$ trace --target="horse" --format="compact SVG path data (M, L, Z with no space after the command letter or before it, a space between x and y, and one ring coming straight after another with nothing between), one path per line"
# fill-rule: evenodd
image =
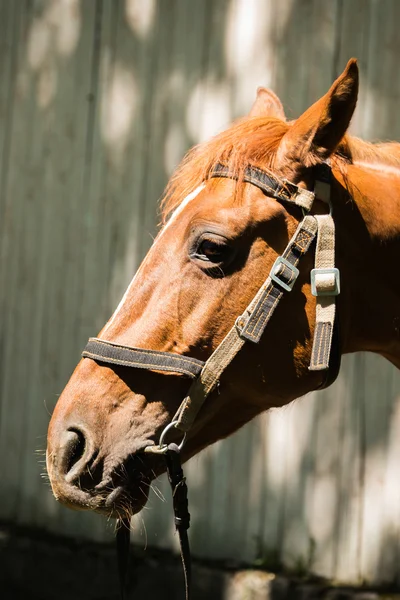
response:
M358 98L358 62L352 58L328 91L295 121L287 121L281 102L272 91L260 87L250 113L213 138L191 149L169 181L162 202L163 226L110 320L89 344L56 405L48 429L47 466L54 497L69 508L91 510L114 517L132 516L145 506L151 481L166 469L163 453L167 439L179 446L183 462L217 440L228 436L264 410L285 405L305 394L330 384L336 378L342 354L363 351L379 353L400 369L400 282L395 259L400 256L400 143L370 143L351 136L347 132Z

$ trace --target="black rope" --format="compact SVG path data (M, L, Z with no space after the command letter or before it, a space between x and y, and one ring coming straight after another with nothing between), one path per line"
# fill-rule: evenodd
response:
M175 521L175 525L179 536L181 556L185 581L185 599L189 600L191 587L191 559L189 542L187 532L190 526L190 515L188 509L187 487L186 482L181 465L179 448L176 444L170 443L165 454L168 477L172 489L173 499L173 505Z
M127 580L129 560L130 542L130 518L120 518L117 523L117 532L116 536L117 554L120 588L120 596L121 600L126 600L127 596Z

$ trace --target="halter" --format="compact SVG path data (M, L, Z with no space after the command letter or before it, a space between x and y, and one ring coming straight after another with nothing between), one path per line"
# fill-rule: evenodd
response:
M257 167L249 166L245 169L243 180L261 189L264 194L281 202L300 207L304 215L282 255L277 258L268 276L242 315L238 316L229 332L205 363L194 358L173 353L131 347L96 338L89 339L82 356L103 363L150 370L179 373L193 379L187 395L183 400L170 424L162 432L158 445L150 445L145 448L145 452L165 455L168 475L173 491L175 522L181 542L181 553L185 573L186 597L189 598L190 574L190 557L187 535L189 524L189 514L187 508L187 490L181 467L179 454L184 444L187 434L206 399L217 386L224 371L246 343L258 344L277 306L283 297L292 291L299 274L298 263L308 251L316 237L315 266L311 273L311 292L317 298L316 309L316 322L309 371L325 371L325 377L320 387L327 387L336 379L340 364L339 344L335 341L338 331L336 315L336 297L340 292L340 276L335 264L335 230L330 199L331 168L326 162L315 167L316 178L314 191L305 190L288 181L277 178ZM125 580L127 564L127 548L129 544L129 528L120 527L118 534L118 546L125 549L120 552L121 582ZM209 178L223 178L238 179L227 166L218 163L210 173ZM324 201L329 208L329 214L309 215L315 198ZM180 445L164 443L168 433L173 427L184 434Z

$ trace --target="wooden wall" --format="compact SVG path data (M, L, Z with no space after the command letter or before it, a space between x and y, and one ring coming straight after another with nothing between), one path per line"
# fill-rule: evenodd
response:
M48 418L88 336L97 333L112 312L156 232L158 198L170 173L188 147L227 126L232 119L249 111L258 84L270 86L281 96L289 116L295 116L326 91L351 56L358 56L361 73L360 101L351 129L367 139L400 139L399 1L393 0L61 0L0 0L0 389L0 519L98 540L110 539L114 530L99 517L69 511L57 505L40 476ZM192 460L187 469L193 518L192 545L196 556L242 560L274 568L282 563L296 573L313 572L351 583L398 581L400 576L400 377L387 362L369 354L346 357L338 382L324 393L312 394L286 408L265 414L229 439ZM134 520L136 541L147 544L165 547L175 545L169 505L153 495L145 512ZM164 481L160 490L170 498Z

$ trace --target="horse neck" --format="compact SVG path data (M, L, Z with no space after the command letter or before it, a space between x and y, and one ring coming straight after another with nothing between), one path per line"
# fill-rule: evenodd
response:
M336 189L333 199L337 232L337 261L342 277L342 292L338 302L339 318L341 323L343 352L370 351L383 355L400 369L400 282L399 271L400 249L400 170L380 168L375 165L368 166L356 163L334 170L335 179L341 184L340 190Z

